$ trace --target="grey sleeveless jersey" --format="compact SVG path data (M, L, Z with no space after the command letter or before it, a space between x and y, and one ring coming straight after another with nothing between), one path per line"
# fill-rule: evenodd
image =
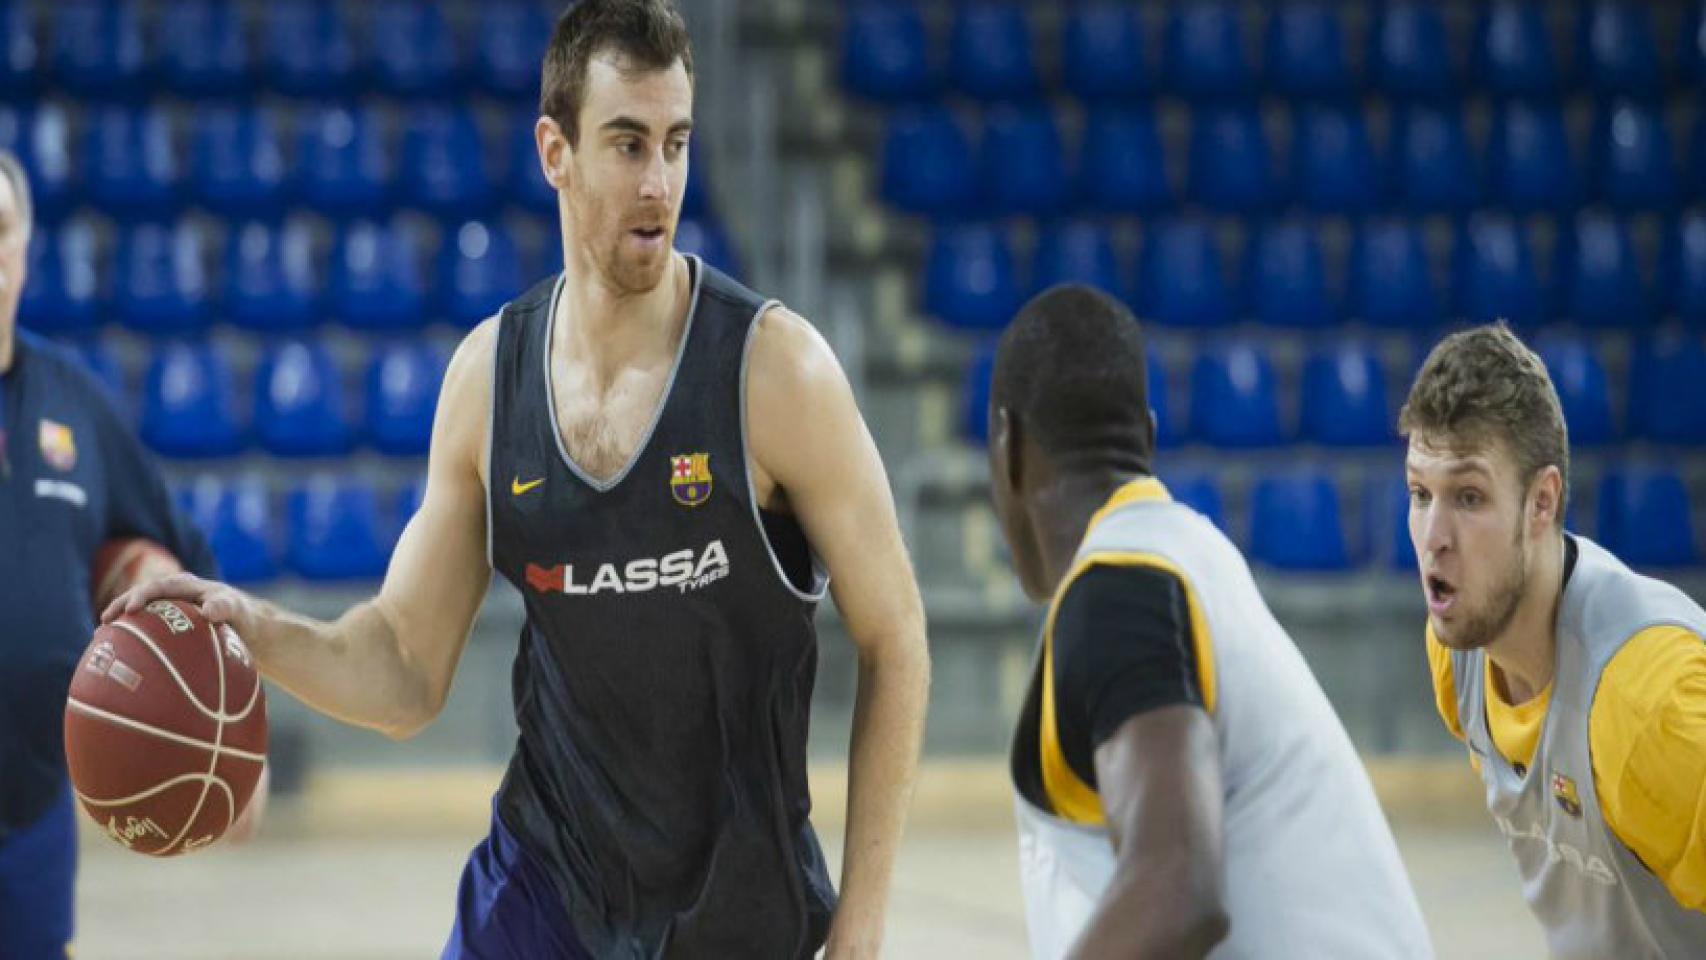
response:
M1584 538L1574 536L1579 556L1562 596L1556 622L1556 648L1551 697L1537 749L1528 770L1519 772L1495 749L1485 716L1485 651L1451 652L1458 713L1467 745L1478 757L1489 809L1518 862L1526 900L1544 925L1551 953L1562 960L1706 957L1706 915L1680 906L1665 886L1612 832L1602 816L1591 764L1589 714L1604 668L1628 640L1649 626L1678 625L1706 635L1706 613L1677 588L1632 572L1607 551Z
M1211 953L1212 958L1309 958L1313 960L1406 960L1433 956L1421 912L1369 780L1341 724L1295 646L1268 609L1241 554L1216 527L1185 505L1162 499L1119 506L1091 529L1080 549L1079 561L1093 554L1144 554L1176 569L1197 598L1211 641L1215 702L1211 717L1217 736L1223 793L1225 903L1232 924L1228 937ZM1077 825L1038 808L1020 796L1017 802L1022 877L1032 953L1041 959L1066 955L1114 873L1115 854L1106 828Z

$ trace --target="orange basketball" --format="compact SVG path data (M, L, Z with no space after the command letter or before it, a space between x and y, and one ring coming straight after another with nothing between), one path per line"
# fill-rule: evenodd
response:
M267 741L265 695L248 651L230 627L212 624L188 601L157 601L98 628L74 674L65 711L65 742L70 779L82 808L117 842L136 852L159 856L177 855L204 847L224 835L247 805L264 766Z

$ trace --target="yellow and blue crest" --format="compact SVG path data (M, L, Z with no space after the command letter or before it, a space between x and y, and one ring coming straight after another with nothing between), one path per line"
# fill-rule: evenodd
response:
M68 472L75 467L77 456L74 434L72 428L43 417L39 423L39 448L44 461L55 469L61 472Z
M707 500L711 494L713 485L708 452L672 456L670 482L673 496L678 503L687 506L698 506Z

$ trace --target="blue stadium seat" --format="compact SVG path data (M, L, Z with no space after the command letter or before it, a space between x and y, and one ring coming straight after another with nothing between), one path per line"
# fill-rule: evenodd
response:
M1406 478L1400 474L1383 482L1371 480L1368 486L1368 514L1371 531L1379 531L1389 538L1389 545L1385 558L1390 569L1397 572L1415 574L1418 568L1417 556L1408 528L1410 497Z
M400 175L402 200L442 217L467 217L483 214L492 202L492 185L485 167L481 130L471 110L464 107L450 110L427 108L411 111L408 127L403 139Z
M505 302L522 292L525 284L520 257L509 231L489 222L469 221L446 233L442 243L439 286L442 314L453 323L468 329L496 313Z
M1310 104L1299 109L1293 140L1293 168L1301 201L1311 209L1333 213L1353 214L1368 212L1380 204L1386 191L1383 172L1378 163L1360 109Z
M1256 319L1264 325L1300 328L1321 328L1337 324L1340 319L1338 306L1328 288L1327 273L1320 241L1313 224L1291 218L1270 223L1252 232L1246 264L1247 301Z
M1693 566L1699 561L1694 535L1689 493L1680 476L1670 470L1632 466L1607 473L1601 484L1598 508L1598 540L1626 563L1639 568L1669 568Z
M1494 95L1506 97L1542 97L1554 94L1559 86L1559 73L1542 4L1531 0L1495 0L1482 6L1477 22L1474 54L1477 83Z
M1644 326L1654 318L1627 225L1604 211L1584 211L1561 230L1554 276L1558 278L1564 315L1578 323L1588 326L1616 329Z
M399 537L404 528L422 506L426 490L426 479L424 472L403 485L398 491L396 501L396 513L397 519L396 532Z
M1205 471L1181 474L1171 474L1163 480L1171 497L1177 502L1194 510L1224 530L1224 503L1220 488L1213 474Z
M703 151L695 140L689 144L688 170L684 187L680 214L682 218L705 219L714 216L707 173L707 161Z
M972 151L964 131L952 113L940 106L898 109L890 117L881 155L881 192L884 200L906 212L939 217L949 217L965 212L973 199L975 178L968 173L974 169Z
M333 0L273 0L261 7L263 20L259 34L265 41L264 55L266 79L278 92L298 96L340 96L355 92L359 81L354 43L349 25Z
M155 34L165 86L177 93L197 97L228 96L247 89L254 78L243 7L221 0L166 0L157 17Z
M283 145L275 113L261 108L242 108L212 104L198 107L193 115L193 141L191 149L191 182L196 200L218 214L235 216L272 216L280 214L290 199Z
M1479 183L1460 113L1454 106L1437 108L1417 105L1403 111L1396 119L1393 154L1396 180L1401 198L1413 209L1423 212L1459 212L1474 206L1480 197Z
M313 233L306 221L296 219L279 226L267 222L253 221L233 225L226 244L224 313L238 326L265 333L298 332L320 322L322 272L315 251Z
M1151 69L1144 52L1146 48L1142 22L1136 8L1128 4L1106 0L1088 0L1068 7L1064 12L1060 64L1065 87L1078 98L1088 102L1132 99L1151 87Z
M517 110L507 132L509 170L507 178L510 202L531 212L548 214L554 223L557 215L557 193L545 178L539 158L534 133L534 126L538 116L536 109L529 107Z
M1698 197L1706 195L1706 110L1696 114L1689 134L1688 151L1682 175L1684 182L1681 189L1690 197ZM1700 86L1706 86L1706 77L1703 77Z
M84 199L73 154L70 119L64 107L45 102L32 113L19 111L0 105L0 146L14 150L29 177L35 218L38 223L55 223L69 213L74 204Z
M198 478L189 490L186 511L204 533L219 565L221 580L239 586L274 580L279 574L273 509L270 495L262 479L250 476L227 483L209 473Z
M166 344L155 353L146 373L142 402L141 437L154 451L169 457L192 458L228 456L241 452L245 439L235 411L236 400L230 361L206 342L192 343L183 341Z
M1218 242L1211 224L1198 218L1162 222L1151 231L1143 251L1140 268L1140 295L1146 315L1167 326L1208 327L1229 324L1234 318L1234 306Z
M938 91L938 83L923 19L917 5L901 0L897 2L874 2L845 5L847 19L841 34L841 85L855 95L879 102L896 103L929 98Z
M698 255L710 265L733 277L742 277L741 263L735 247L720 223L714 220L692 220L684 218L678 221L674 244L680 252Z
M150 66L138 0L61 0L51 6L51 42L53 77L57 85L78 96L108 100L136 100L146 92Z
M1445 26L1438 6L1430 0L1389 0L1376 15L1371 29L1368 58L1371 75L1377 88L1399 98L1443 98L1453 93L1456 86L1456 68L1450 53Z
M924 309L950 326L972 330L998 330L1007 324L1020 305L1020 293L1010 241L998 227L981 224L938 227L925 266Z
M41 87L44 73L37 29L38 24L34 4L9 0L0 4L0 100L9 103L25 102L25 98L35 95Z
M1706 30L1706 4L1695 2L1690 4L1682 28L1677 35L1677 71L1683 81L1697 86L1706 82Z
M1193 198L1212 209L1241 213L1257 213L1271 208L1279 199L1279 189L1262 120L1255 109L1248 107L1200 107L1194 110L1190 144L1190 186Z
M1661 443L1697 445L1706 444L1706 349L1697 337L1666 333L1640 343L1634 353L1630 367L1629 425L1631 434Z
M181 200L182 181L169 114L159 107L140 110L109 106L98 113L88 131L83 175L93 201L107 214L132 219L172 216Z
M296 166L300 172L304 200L324 214L336 217L374 216L384 211L391 200L393 165L382 117L371 107L346 108L339 106L326 106L302 116L300 124L300 142Z
M1238 11L1222 0L1191 0L1171 5L1166 30L1166 67L1169 86L1189 98L1211 98L1239 94L1250 89L1252 78Z
M522 100L536 97L538 93L540 66L552 29L552 23L540 7L525 0L497 0L482 3L475 28L478 32L473 53L473 72L481 88L493 96Z
M1193 366L1191 388L1191 413L1192 435L1203 442L1219 447L1240 448L1272 446L1282 441L1275 376L1271 361L1263 350L1253 342L1233 339L1216 342L1198 356Z
M1511 101L1496 109L1487 156L1487 180L1490 193L1504 205L1519 212L1540 211L1560 211L1573 207L1580 196L1580 186L1561 109L1555 103Z
M1616 95L1651 96L1658 93L1662 84L1661 65L1651 20L1645 4L1615 0L1594 0L1582 7L1578 29L1578 59L1586 79L1594 92L1603 96Z
M417 456L427 453L439 390L445 367L442 357L427 343L416 340L392 341L379 348L370 360L365 379L367 433L372 446L382 453L395 456Z
M1310 354L1304 365L1300 416L1301 434L1304 439L1331 446L1342 447L1384 445L1394 441L1394 420L1388 405L1385 375L1379 357L1371 348L1350 340L1342 340Z
M1086 210L1120 214L1156 212L1169 204L1171 195L1164 153L1153 114L1149 109L1114 106L1095 106L1089 111L1079 154L1078 197Z
M950 69L953 85L960 91L977 99L1004 100L1029 97L1038 93L1040 85L1034 58L1034 41L1026 5L1005 0L981 0L955 6L950 41Z
M1369 220L1359 228L1352 245L1349 268L1349 308L1353 317L1376 327L1424 331L1438 324L1442 316L1438 290L1420 227L1414 222L1396 219Z
M424 326L429 318L424 315L426 287L422 279L418 238L404 223L381 224L370 221L355 221L344 227L333 254L328 293L333 317L351 328L366 330L401 330Z
M288 496L288 558L290 567L305 580L328 582L373 579L383 576L389 557L383 545L385 524L380 519L377 493L371 485L357 478L340 478L318 473Z
M19 320L32 330L55 335L75 335L90 333L101 320L101 281L103 264L94 228L88 221L70 221L56 230L46 225L38 225L33 229L28 254L27 279L19 300Z
M1063 147L1054 116L1045 108L1022 108L995 106L986 111L983 136L979 151L980 206L986 215L1028 215L1044 217L1064 211L1070 193Z
M292 339L278 342L268 348L255 373L255 429L262 446L275 455L290 457L335 456L347 453L352 445L352 430L345 403L341 373L328 351L316 341Z
M1459 229L1453 265L1457 310L1460 316L1472 323L1486 323L1503 319L1518 327L1534 327L1546 318L1547 306L1535 268L1529 242L1520 225L1504 214L1484 214L1471 219Z
M1032 272L1032 291L1038 292L1061 283L1080 283L1094 287L1116 298L1129 301L1129 289L1109 232L1102 224L1086 221L1070 221L1056 224L1043 233L1037 245Z
M1682 215L1667 238L1667 247L1663 261L1663 288L1670 311L1695 327L1706 326L1706 211L1692 210Z
M1346 56L1344 36L1335 7L1316 0L1280 4L1273 12L1268 23L1265 48L1265 71L1268 83L1281 93L1294 97L1337 97L1348 93L1354 84Z
M1173 410L1170 373L1157 352L1151 348L1146 353L1147 388L1150 410L1156 420L1156 441L1159 446L1171 446L1180 442L1185 436L1183 418L1175 415Z
M1253 560L1277 569L1302 572L1333 572L1348 569L1350 560L1337 492L1331 476L1304 468L1276 475L1263 476L1256 483L1252 491L1250 553Z
M174 224L148 222L136 224L122 233L118 243L113 286L113 305L118 321L137 332L153 335L180 335L201 333L210 322L208 260L208 239L203 228L188 220Z
M459 91L463 81L462 65L455 39L439 3L422 3L417 0L369 0L371 15L368 36L371 46L371 71L378 89L397 96L447 96ZM480 17L487 15L482 7Z
M1588 342L1584 339L1554 335L1542 339L1535 347L1545 363L1560 399L1572 446L1600 446L1617 440L1619 436L1612 410L1608 375L1604 366Z
M1675 201L1677 187L1672 142L1660 112L1649 106L1626 100L1615 102L1601 112L1596 124L1594 160L1600 197L1609 204L1627 209L1665 208Z
M988 408L990 401L995 354L994 344L987 344L978 351L967 371L967 377L962 391L960 428L962 439L978 447L987 447L989 440Z

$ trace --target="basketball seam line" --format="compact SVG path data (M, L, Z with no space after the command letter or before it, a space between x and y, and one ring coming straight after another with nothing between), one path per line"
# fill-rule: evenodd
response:
M246 719L253 709L260 695L260 681L258 676L249 701L241 712L233 713L225 712L223 700L218 711L208 709L199 699L193 690L156 643L143 631L126 622L121 620L113 622L114 626L122 627L150 649L162 663L191 703L207 718L214 720L240 721Z
M219 714L216 718L216 731L209 768L207 774L208 780L203 781L201 792L196 803L177 836L160 851L161 856L180 845L195 824L204 806L210 787L210 780L216 777L223 741L226 686L224 658L216 628L212 622L205 621L219 678ZM227 803L228 820L225 830L220 831L220 836L228 829L235 818L234 803Z
M70 696L67 704L83 713L170 741L204 750L217 750L221 755L230 756L255 762L264 763L266 759L264 755L228 746L216 746L206 741L176 733L163 729L92 706Z
M78 798L87 805L107 807L133 803L148 798L187 781L197 781L217 783L229 793L229 789L219 777L196 772L191 772L174 777L133 795L127 797L104 800L95 799L79 790L75 791Z

